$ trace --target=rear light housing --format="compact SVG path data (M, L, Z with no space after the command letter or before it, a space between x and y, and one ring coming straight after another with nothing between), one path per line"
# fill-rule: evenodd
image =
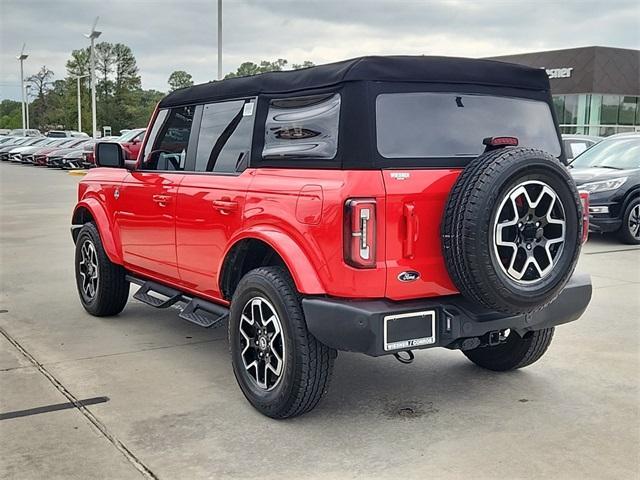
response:
M356 268L375 268L376 264L376 225L377 221L376 212L376 200L371 198L364 198L360 199L350 199L345 202L344 229L344 259L346 263Z
M582 207L582 241L583 245L587 240L588 238L589 224L589 192L580 191L579 194Z

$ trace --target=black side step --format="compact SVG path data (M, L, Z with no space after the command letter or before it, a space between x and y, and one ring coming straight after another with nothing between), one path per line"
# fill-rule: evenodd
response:
M134 295L134 298L144 303L157 308L166 308L173 305L178 302L182 302L186 303L179 315L182 319L206 328L212 327L219 324L228 317L229 312L228 308L202 299L189 297L177 290L157 283L152 281L143 280L127 275L126 279L130 282L142 286ZM148 292L154 292L168 298L162 299L152 295Z
M193 298L184 308L178 316L183 319L207 328L211 327L220 323L229 315L229 309L225 307L197 298Z
M140 288L134 295L135 299L147 304L156 308L167 308L170 306L183 299L181 293L176 290L169 288L151 281L145 281ZM150 291L158 293L167 298L163 299L157 297L149 294Z

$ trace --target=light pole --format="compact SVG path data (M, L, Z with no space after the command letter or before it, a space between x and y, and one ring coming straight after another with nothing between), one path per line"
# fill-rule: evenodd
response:
M20 61L20 82L22 102L22 125L23 135L26 135L26 123L25 100L25 88L24 81L23 64L24 60L29 56L23 53L27 44L23 44L23 46L20 54L15 58Z
M30 91L31 85L26 83L25 87L26 91L26 129L30 129L29 114L29 101Z
M78 121L78 132L82 132L81 115L81 90L80 79L85 78L90 75L80 75L76 77L77 81L77 99Z
M97 139L97 129L96 106L95 77L95 54L94 50L95 44L95 39L99 37L102 32L94 30L100 17L96 17L90 33L85 35L86 38L90 39L91 44L90 53L90 61L91 93L92 115L92 137Z
M222 0L218 0L218 47L218 80L222 80Z

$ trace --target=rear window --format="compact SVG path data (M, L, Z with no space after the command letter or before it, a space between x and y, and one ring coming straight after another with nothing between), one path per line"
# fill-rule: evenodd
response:
M380 155L388 159L405 158L472 157L484 152L483 138L493 136L513 136L518 138L521 146L541 149L555 156L560 156L560 145L549 106L545 102L518 98L471 94L416 92L383 94L378 95L376 102L377 147Z

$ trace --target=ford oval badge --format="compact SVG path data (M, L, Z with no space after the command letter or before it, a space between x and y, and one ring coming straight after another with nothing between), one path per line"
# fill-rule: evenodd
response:
M400 273L397 277L399 281L404 282L412 282L418 280L420 277L420 273L416 271L405 271Z

